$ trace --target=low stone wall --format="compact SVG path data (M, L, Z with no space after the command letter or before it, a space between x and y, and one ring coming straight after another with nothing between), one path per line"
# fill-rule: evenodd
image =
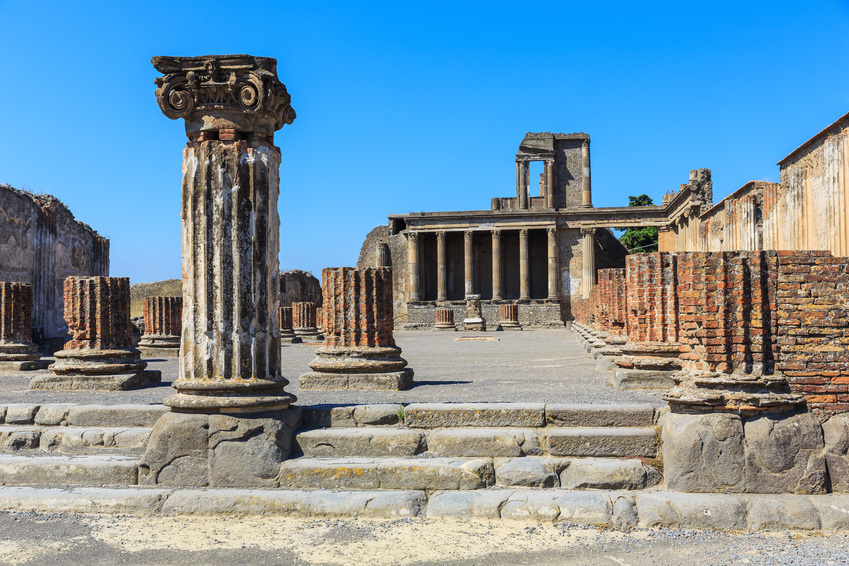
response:
M561 308L559 303L553 302L533 302L525 304L518 304L519 324L525 328L562 328L564 324L561 318ZM433 302L407 303L407 322L402 328L407 330L418 329L432 329L435 323L437 303ZM501 320L499 308L501 303L496 303L481 301L482 313L488 329L495 330ZM462 323L466 315L466 301L454 301L438 306L453 309L454 313L454 319L458 329L462 329Z

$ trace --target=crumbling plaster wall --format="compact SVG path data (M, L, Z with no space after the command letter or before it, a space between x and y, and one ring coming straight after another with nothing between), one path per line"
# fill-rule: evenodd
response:
M0 280L29 283L33 285L33 334L35 340L51 349L58 349L67 337L67 326L64 319L64 279L70 276L109 276L109 241L101 236L87 225L76 220L68 208L57 199L49 195L37 195L15 189L7 185L0 185Z

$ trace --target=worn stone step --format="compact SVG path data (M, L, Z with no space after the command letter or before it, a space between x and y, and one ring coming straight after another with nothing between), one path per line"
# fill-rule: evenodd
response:
M578 489L605 489L634 490L645 489L658 484L662 478L660 472L636 459L527 457L520 458L497 458L493 460L497 487L559 488Z
M629 427L652 426L656 419L656 412L653 406L649 404L549 404L545 407L547 424L558 427Z
M487 459L431 458L339 458L331 459L302 457L282 462L280 470L280 486L284 488L311 489L375 489L420 490L447 489L458 490L479 489L494 485L494 473L492 461Z
M295 439L303 454L310 457L397 457L412 456L425 450L424 435L421 431L393 428L366 427L368 428L335 428L310 430L297 433Z
M656 456L657 452L658 437L655 429L651 427L623 427L619 428L599 427L590 428L570 427L568 428L549 428L548 433L549 454L553 456L594 457L624 457L628 456L647 457L651 458Z
M169 411L164 405L87 405L65 404L21 404L0 405L0 423L21 425L30 424L49 426L67 425L72 426L111 427L152 427L161 415Z
M0 425L0 452L27 450L33 449L74 453L98 450L108 450L129 453L137 453L144 450L151 429L146 427L125 428L121 427L86 427L64 426L43 427L36 425Z
M118 455L32 456L8 455L0 454L0 484L15 485L46 485L50 486L63 485L98 486L119 485L135 485L137 481L138 458Z
M530 455L541 455L546 453L546 428L474 427L467 428L451 428L428 431L426 435L427 452L438 456L457 457L516 457Z
M541 427L545 425L545 405L540 403L423 403L407 405L404 409L404 424L411 428L489 427Z

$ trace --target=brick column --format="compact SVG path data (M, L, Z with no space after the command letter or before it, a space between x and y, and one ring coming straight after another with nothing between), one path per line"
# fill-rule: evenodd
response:
M281 328L280 335L281 343L286 343L290 344L303 342L301 338L295 335L293 324L293 307L281 307L280 320Z
M447 298L446 286L447 287L446 245L445 241L446 237L445 231L437 232L437 289L437 302L445 302Z
M452 308L435 308L435 321L434 330L443 331L455 331L456 327L455 323L454 312Z
M467 230L464 234L464 295L470 295L474 293L473 284L473 232Z
M390 268L325 268L322 273L322 281L326 324L324 345L317 350L317 357L309 365L313 371L299 377L300 389L359 389L404 390L412 383L413 373L404 359L400 357L401 349L396 346L393 334L392 272Z
M409 277L408 286L408 302L416 302L420 300L420 272L419 263L418 234L415 232L407 232Z
M523 330L518 319L518 304L501 304L499 306L500 322L496 330Z
M498 301L503 300L502 266L501 251L501 230L492 230L492 282L493 294L492 301Z
M145 356L179 356L182 327L182 311L183 301L181 297L145 297L143 301L145 331L139 343L139 349Z
M292 304L293 314L293 326L295 335L306 341L316 341L321 339L318 329L317 314L317 308L315 302L296 302Z
M556 227L550 227L547 229L548 245L548 295L547 299L550 301L559 301L558 283L559 279L559 253L557 241L557 231Z
M316 327L318 332L320 333L324 325L323 320L323 311L322 307L316 307Z
M36 345L32 343L32 288L30 284L10 282L0 282L0 369L18 370L35 369L46 366L40 361L41 356Z
M165 404L182 411L210 412L285 408L296 399L283 390L288 382L281 376L279 321L279 221L278 211L280 150L274 144L274 132L295 119L286 88L277 77L275 59L242 55L194 57L155 57L152 64L165 75L157 79L157 101L162 112L171 119L183 118L189 142L183 154L182 211L184 307L180 376L173 384L179 394L165 400Z
M520 248L519 252L520 256L519 260L520 274L520 302L530 302L529 269L529 256L528 229L520 229Z

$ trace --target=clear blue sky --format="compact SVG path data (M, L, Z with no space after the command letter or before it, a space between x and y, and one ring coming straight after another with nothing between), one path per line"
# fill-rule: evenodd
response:
M646 193L656 200L688 179L688 170L705 166L713 171L715 201L752 179L778 181L777 161L849 109L849 0L793 2L447 2L14 2L0 0L3 52L0 56L0 181L31 191L53 194L68 204L75 216L111 240L111 274L140 282L180 277L180 217L181 151L185 144L183 124L163 117L154 99L152 56L246 53L277 58L279 76L287 86L299 118L275 137L284 155L281 170L281 266L320 273L321 267L354 265L364 236L393 212L488 209L491 197L514 195L514 155L526 131L585 132L592 136L593 196L595 206L625 206L628 195Z

